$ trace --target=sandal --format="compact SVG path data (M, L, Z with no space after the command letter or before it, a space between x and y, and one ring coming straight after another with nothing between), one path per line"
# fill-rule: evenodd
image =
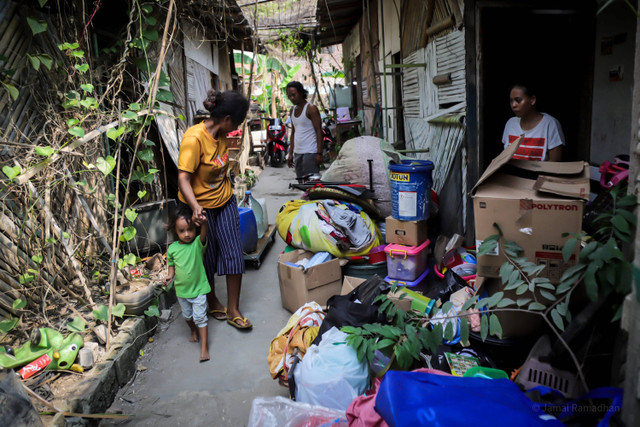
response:
M209 314L215 319L221 321L227 319L227 310L225 307L223 310L217 309L213 309L208 311L208 315Z
M246 317L244 317L236 316L238 317L230 318L227 317L227 323L239 329L251 329L253 326ZM239 323L240 321L244 323L243 324Z

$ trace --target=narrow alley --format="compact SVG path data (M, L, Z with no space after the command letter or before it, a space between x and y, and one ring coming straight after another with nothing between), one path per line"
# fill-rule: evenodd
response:
M243 280L240 304L244 315L254 323L252 331L242 331L209 317L209 337L211 361L199 363L198 343L188 343L189 330L180 313L180 305L174 304L169 322L159 324L153 343L146 344L137 363L139 369L133 380L121 389L108 412L119 412L132 415L127 422L104 421L100 425L163 426L242 426L247 424L252 401L257 396L287 396L289 391L270 378L267 362L269 344L291 315L281 305L277 271L277 258L286 245L276 233L274 243L267 251L259 270L249 262ZM269 222L273 223L279 208L285 202L300 196L302 192L288 187L289 183L296 182L293 170L286 167L275 168L267 166L259 175L257 185L251 190L257 197L266 198ZM215 283L222 302L226 300L226 284L221 280Z

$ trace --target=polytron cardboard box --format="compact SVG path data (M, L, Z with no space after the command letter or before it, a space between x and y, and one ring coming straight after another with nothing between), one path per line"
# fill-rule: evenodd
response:
M584 204L589 196L589 171L588 164L581 162L539 162L516 160L511 159L521 141L519 140L512 144L494 159L473 189L473 199L476 239L478 248L486 237L499 233L495 225L501 228L505 240L514 241L524 249L523 256L534 262L548 266L540 275L549 278L552 283L558 283L563 272L576 263L577 249L568 264L563 261L562 248L568 237L562 237L563 233L577 233L581 231ZM500 266L507 260L498 249L495 253L478 257L478 275L485 277L499 277Z

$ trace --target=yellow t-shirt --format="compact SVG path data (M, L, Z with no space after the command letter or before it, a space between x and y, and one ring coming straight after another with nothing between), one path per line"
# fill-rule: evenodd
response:
M195 196L201 207L209 209L223 206L233 194L230 180L227 175L229 163L229 156L225 137L218 140L214 139L206 129L204 123L200 123L189 128L185 133L180 146L178 166L179 170L191 173L191 184ZM180 191L179 198L182 202L187 203Z

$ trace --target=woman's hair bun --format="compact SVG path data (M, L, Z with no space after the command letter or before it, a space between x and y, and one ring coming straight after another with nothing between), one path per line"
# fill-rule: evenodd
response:
M206 110L213 112L216 107L222 102L223 98L223 94L215 89L209 89L207 93L207 97L203 104Z

